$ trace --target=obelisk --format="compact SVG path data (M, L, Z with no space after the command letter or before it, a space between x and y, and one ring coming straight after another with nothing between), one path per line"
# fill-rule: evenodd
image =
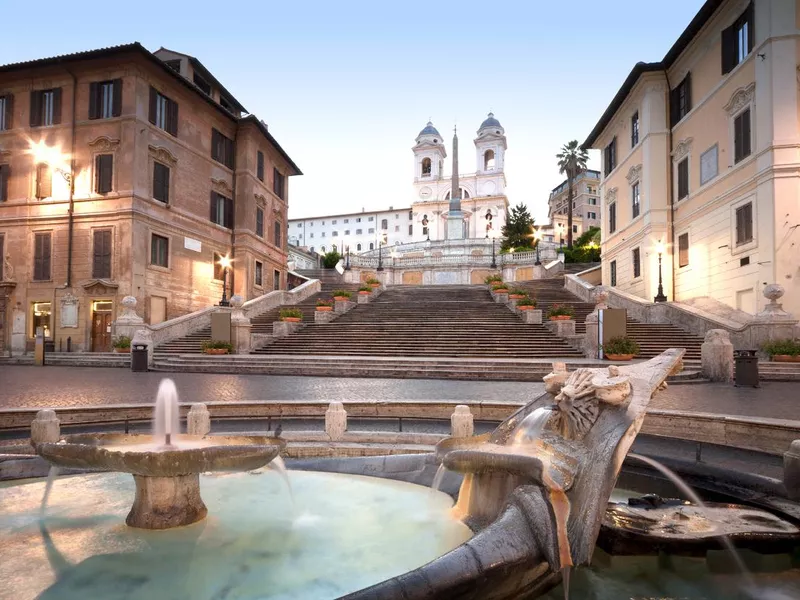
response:
M453 149L453 166L451 190L449 209L447 216L447 240L464 239L464 215L461 209L461 192L459 183L458 150L458 141L456 128L454 126Z

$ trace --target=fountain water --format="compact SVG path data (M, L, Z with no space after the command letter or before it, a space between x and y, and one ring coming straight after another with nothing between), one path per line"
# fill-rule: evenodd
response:
M164 378L160 383L157 394L154 414L153 427L153 433L156 439L164 439L164 446L171 446L172 433L179 433L180 429L179 402L177 389L172 379Z
M553 407L539 407L526 416L517 427L508 445L514 447L518 447L532 444L541 439L542 433L553 413Z
M296 507L296 504L293 490L285 463L280 456L276 456L268 465L268 469L276 471L284 482L288 492L292 506L293 513Z
M431 486L431 490L434 492L439 491L444 477L447 471L447 469L442 463L438 468L432 482Z
M46 512L48 502L54 483L59 471L59 468L55 466L51 466L49 470L45 488L40 507L40 517L44 517Z

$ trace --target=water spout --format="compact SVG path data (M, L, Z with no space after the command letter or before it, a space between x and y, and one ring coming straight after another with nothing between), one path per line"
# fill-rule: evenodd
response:
M431 487L431 491L439 491L444 477L448 469L442 463L437 470L432 482Z
M44 518L46 511L48 502L54 483L59 471L59 467L51 466L49 470L45 489L40 507L40 518Z
M511 446L521 446L530 444L540 439L543 431L553 413L553 407L539 407L533 411L523 419L517 427L508 445Z
M178 396L177 389L172 379L165 378L160 383L157 395L154 416L154 437L157 439L163 439L166 446L170 446L173 433L178 433L180 429L179 415Z
M284 481L289 494L292 507L292 511L294 514L296 507L295 500L290 480L288 475L288 471L285 465L285 463L280 456L276 456L269 464L267 468L276 471Z

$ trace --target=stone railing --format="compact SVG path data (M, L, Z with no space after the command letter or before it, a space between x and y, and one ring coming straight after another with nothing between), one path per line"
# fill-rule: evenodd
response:
M455 254L431 255L411 257L402 257L392 258L387 252L381 259L382 267L387 268L391 267L399 269L424 267L471 266L482 266L489 267L492 262L492 254ZM500 268L513 265L534 265L537 259L536 251L518 253L496 254L494 263ZM358 268L377 268L380 260L376 257L360 255L350 257L350 266ZM552 252L540 250L539 257L541 262L550 261L556 263L557 254L553 248Z
M470 238L469 239L457 240L421 241L395 245L383 246L380 251L385 259L391 258L390 253L393 251L399 254L417 253L421 252L430 253L441 252L446 255L460 255L471 256L473 251L477 251L476 256L485 255L491 256L492 250L492 238ZM539 241L541 261L556 259L560 246L552 242ZM372 258L377 260L379 250L375 249L362 252L357 255L351 255L351 262L356 258ZM495 250L498 261L499 259L500 240L495 240ZM520 253L521 255L536 254L532 253ZM511 254L505 254L504 257L511 257Z
M319 280L309 280L301 285L289 291L281 290L273 291L243 303L242 308L244 315L248 318L253 318L267 311L282 305L292 304L296 304L319 292L321 288L321 284Z
M211 326L211 314L215 312L219 308L216 306L212 306L194 312L171 319L155 325L150 325L142 324L141 329L149 329L151 336L152 344L154 347L174 339L183 337L200 329Z
M594 302L596 292L601 288L608 294L608 305L613 308L626 309L629 316L643 323L664 324L672 324L690 333L702 336L712 330L721 329L729 333L731 341L736 349L758 349L763 342L773 339L792 338L800 337L800 327L797 320L783 310L777 301L783 294L783 289L775 284L765 286L764 295L770 301L765 310L752 317L746 322L735 321L680 302L653 303L636 296L611 287L593 285L583 278L587 275L594 276L599 267L595 267L586 271L565 277L565 288L585 302Z

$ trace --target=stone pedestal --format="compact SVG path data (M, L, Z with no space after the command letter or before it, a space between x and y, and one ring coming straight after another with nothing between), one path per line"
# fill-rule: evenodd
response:
M356 297L357 297L357 304L364 304L368 303L373 296L376 295L374 291L367 294L358 293Z
M338 314L343 314L352 309L355 305L355 303L349 300L342 301L338 300L334 300L334 312Z
M334 320L338 315L335 311L315 311L314 316L315 323L328 323Z
M575 322L573 318L569 320L560 320L554 321L548 320L545 325L559 338L564 338L575 335Z
M796 501L800 501L800 440L796 440L791 443L790 448L784 455L784 485L789 499Z
M447 215L447 240L456 240L465 238L464 227L464 213L461 211L456 211L450 210Z
M720 329L714 329L707 332L701 348L702 372L704 377L712 381L725 382L733 382L734 366L734 347L730 340L730 335L727 331Z
M249 354L251 349L251 323L250 319L246 317L242 309L243 299L240 295L234 295L231 299L231 305L233 309L231 315L231 342L233 346L233 353L238 354Z
M496 303L504 303L502 304L508 303L508 293L494 293L494 298Z
M332 441L340 440L344 435L347 429L347 414L343 406L342 402L336 401L331 402L325 414L325 430Z
M277 321L273 323L273 336L279 338L286 337L294 333L302 326L302 322L297 322Z
M583 350L585 358L598 359L599 357L599 341L598 337L599 333L599 327L597 314L593 313L588 315L585 321L585 325L586 329L583 344Z
M544 265L534 265L533 270L533 278L534 280L546 278L547 274L546 270Z
M187 415L187 434L190 435L204 436L209 433L211 428L210 421L210 414L205 403L193 403Z
M114 323L114 335L118 338L124 336L129 337L132 339L138 330L146 326L143 319L137 315L136 311L137 301L135 297L131 296L125 296L121 302L123 312L119 315Z
M474 431L473 418L470 409L467 405L457 405L451 417L451 436L455 438L463 438L472 436Z
M37 412L35 419L31 422L31 444L34 445L41 443L57 443L60 439L60 421L57 416L55 411L50 409L44 409Z
M527 310L517 310L523 322L527 324L542 324L542 310L538 309L531 309Z
M136 486L134 503L126 519L127 525L138 528L159 530L192 524L206 518L207 509L200 495L199 474L194 474L171 477L152 477L133 475Z

